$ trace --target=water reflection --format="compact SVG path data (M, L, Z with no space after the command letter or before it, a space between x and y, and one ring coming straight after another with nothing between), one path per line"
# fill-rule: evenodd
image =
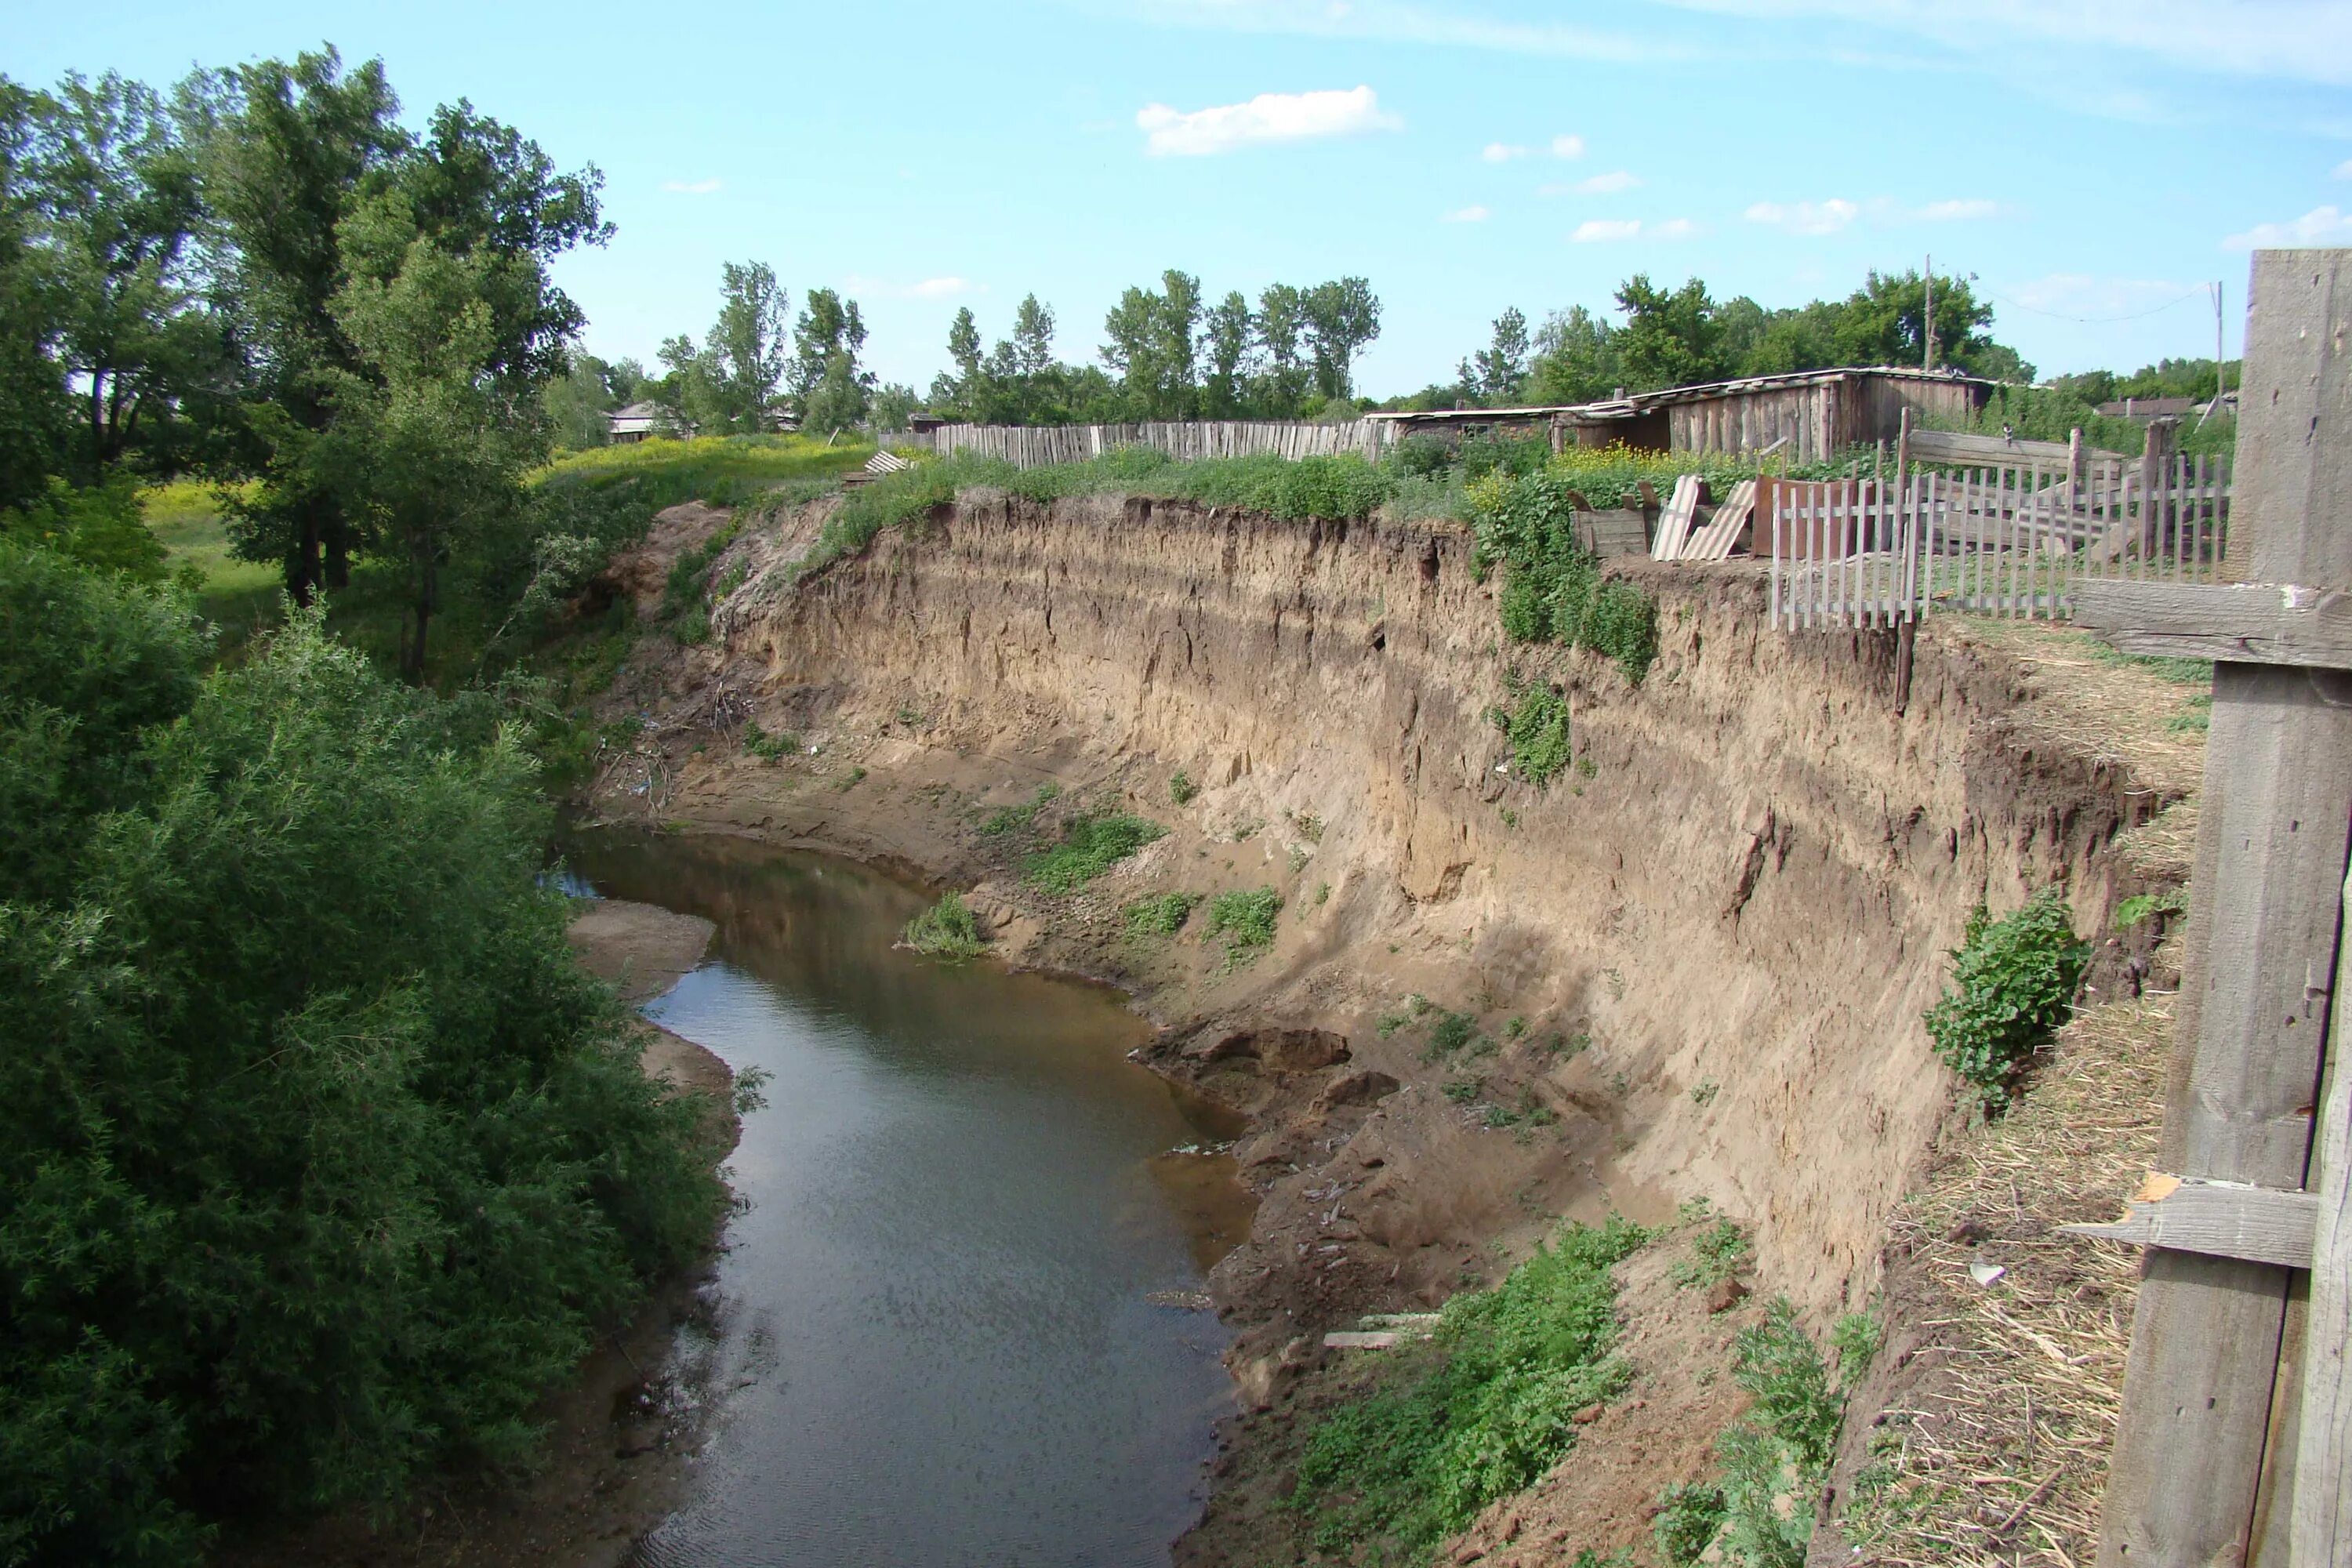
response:
M1214 1317L1176 1303L1197 1298L1204 1268L1247 1228L1248 1208L1225 1161L1166 1152L1233 1136L1232 1120L1124 1059L1146 1029L1104 992L977 964L945 967L888 945L924 897L851 864L732 842L595 833L568 845L572 869L601 892L700 914L719 925L713 960L646 1011L736 1065L766 1069L768 1107L750 1117L731 1168L750 1208L732 1224L708 1327L690 1331L678 1354L719 1403L689 1504L639 1545L638 1561L654 1564L1157 1564L1194 1510L1212 1424L1229 1396Z

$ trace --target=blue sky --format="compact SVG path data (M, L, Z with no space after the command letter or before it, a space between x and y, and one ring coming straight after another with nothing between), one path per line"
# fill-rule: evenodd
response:
M2343 0L1678 0L1539 5L1524 0L1081 0L1019 5L373 5L124 1L109 6L20 6L0 44L0 71L33 84L110 68L162 83L187 69L333 42L348 59L382 56L412 118L460 95L538 139L561 163L603 169L613 244L562 261L558 276L590 313L589 348L647 358L665 335L708 326L722 260L766 259L793 292L828 283L858 298L873 328L867 357L887 378L928 384L955 308L969 303L992 339L1033 289L1057 310L1062 356L1090 359L1120 288L1180 266L1213 293L1361 272L1384 300L1384 329L1358 377L1376 395L1445 378L1501 309L1601 308L1631 271L1781 305L1851 289L1869 267L1969 271L1995 300L1999 332L2046 373L2211 352L2210 279L2225 281L2230 352L2236 353L2251 245L2352 242L2352 4Z

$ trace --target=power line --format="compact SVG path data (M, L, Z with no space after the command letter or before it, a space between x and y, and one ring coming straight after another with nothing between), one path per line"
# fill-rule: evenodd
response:
M2028 305L1990 289L1986 291L1990 297L2014 308L2045 317L2084 324L2104 324L2138 320L2173 308L2189 300L2209 292L2208 285L2200 284L2176 298L2144 310L2109 317L2080 317L2049 310Z

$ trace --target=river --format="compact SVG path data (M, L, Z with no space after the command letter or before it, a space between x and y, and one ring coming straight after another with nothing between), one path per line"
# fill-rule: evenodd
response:
M638 1543L634 1561L652 1568L732 1565L1158 1565L1199 1509L1213 1422L1230 1407L1223 1329L1199 1303L1205 1269L1247 1229L1249 1205L1225 1158L1184 1152L1234 1136L1233 1119L1125 1058L1149 1030L1103 989L973 963L943 964L890 946L926 896L852 863L734 841L604 832L577 834L565 847L572 874L598 892L709 917L719 930L709 961L645 1010L652 1019L768 1079L730 1166L739 1200L707 1306L674 1348L670 1384L705 1392L687 1504Z

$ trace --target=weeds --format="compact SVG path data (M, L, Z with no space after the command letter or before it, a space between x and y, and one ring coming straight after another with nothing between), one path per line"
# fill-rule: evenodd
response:
M1498 603L1504 631L1513 641L1586 647L1612 658L1631 683L1640 684L1657 652L1655 601L1633 584L1604 580L1598 557L1578 546L1574 539L1575 486L1560 468L1513 478L1496 472L1470 485L1467 493L1476 541L1475 561L1481 573L1502 565L1506 581Z
M1713 1224L1698 1231L1691 1240L1689 1255L1671 1267L1670 1278L1678 1289L1706 1289L1732 1277L1750 1259L1752 1245L1743 1229L1727 1217L1717 1217Z
M913 918L902 931L901 944L928 956L961 959L976 956L986 947L975 916L960 894L950 892Z
M1192 781L1184 771L1179 770L1171 776L1168 786L1171 803L1180 807L1190 803L1199 793L1198 786Z
M1715 1080L1707 1079L1695 1086L1690 1092L1690 1098L1695 1105L1703 1108L1710 1106L1718 1096L1720 1086Z
M1291 1504L1308 1517L1316 1548L1348 1561L1417 1561L1495 1499L1523 1489L1547 1471L1576 1441L1575 1412L1617 1395L1631 1380L1631 1369L1611 1353L1616 1340L1612 1267L1649 1238L1644 1229L1613 1215L1601 1226L1570 1226L1490 1290L1465 1292L1447 1303L1430 1352L1402 1367L1397 1382L1326 1416L1309 1436Z
M1570 724L1566 699L1540 683L1522 683L1513 675L1507 683L1514 701L1509 707L1491 707L1487 716L1505 735L1511 747L1517 776L1541 789L1570 761Z
M770 734L755 721L747 721L743 726L741 746L745 752L771 763L778 762L784 756L797 752L800 745L799 737L789 731Z
M1254 958L1271 945L1275 940L1276 917L1283 902L1273 888L1264 888L1250 891L1234 890L1217 895L1210 903L1207 937L1220 941L1224 952L1224 967L1229 971Z
M1691 1482L1674 1485L1659 1495L1654 1531L1661 1552L1673 1568L1689 1568L1699 1562L1720 1531L1726 1515L1726 1500L1722 1487L1707 1482Z
M1029 800L1020 805L1000 807L980 825L978 831L984 836L996 837L1029 831L1039 811L1062 793L1058 784L1049 782L1038 786Z
M1076 814L1065 822L1062 843L1028 859L1024 872L1029 882L1049 892L1066 894L1077 890L1144 846L1164 836L1165 828L1147 819L1118 813L1095 815Z
M2186 911L2186 896L2178 889L2160 893L2134 895L2122 900L2116 905L2113 923L2116 932L2126 932L2155 915L2178 915Z
M1129 934L1138 936L1170 936L1181 930L1202 900L1201 895L1187 892L1173 891L1132 900L1123 909L1123 920Z
M1996 922L1980 904L1967 922L1962 947L1952 951L1953 984L1923 1018L1940 1055L1955 1072L1971 1084L1989 1105L2000 1100L2017 1071L2045 1037L2066 1020L2090 948L2074 935L2071 912L2062 888L2045 887L2016 912Z

